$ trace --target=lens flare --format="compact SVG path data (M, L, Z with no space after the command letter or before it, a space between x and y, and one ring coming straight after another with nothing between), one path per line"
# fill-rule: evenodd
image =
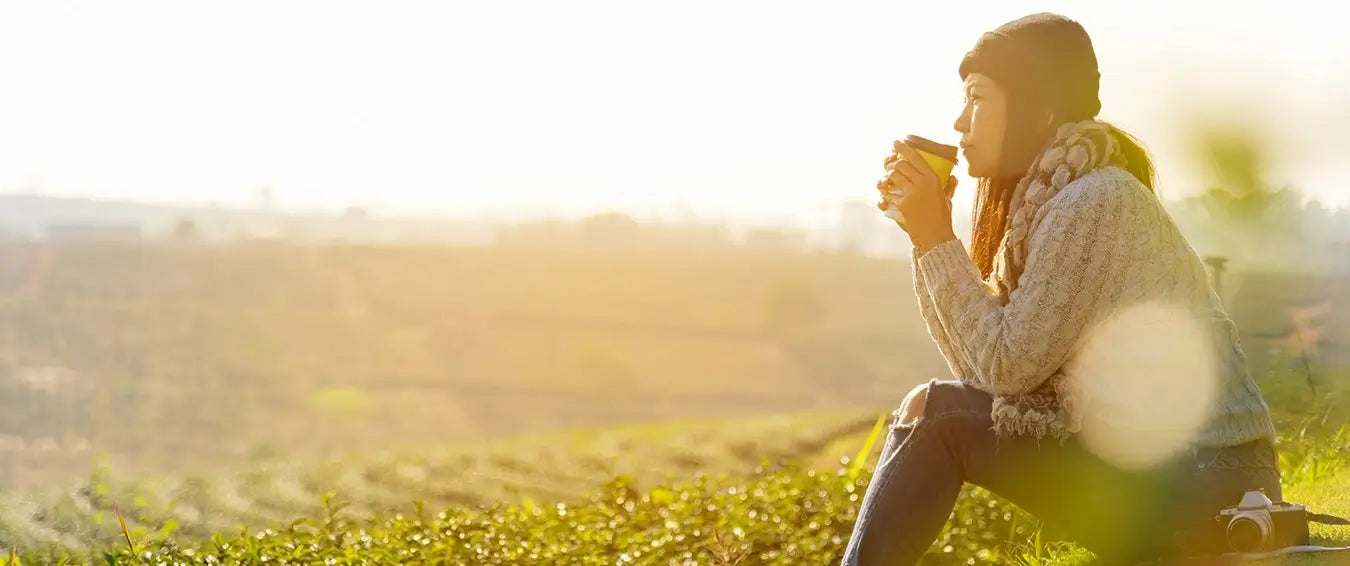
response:
M1065 368L1077 380L1086 401L1081 438L1087 448L1105 460L1123 468L1142 469L1159 463L1185 448L1204 424L1219 393L1221 367L1216 361L1214 331L1182 309L1156 304L1143 304L1117 313L1090 332L1081 351Z

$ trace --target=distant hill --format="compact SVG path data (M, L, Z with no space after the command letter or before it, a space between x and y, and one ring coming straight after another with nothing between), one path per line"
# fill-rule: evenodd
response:
M379 217L357 207L332 215L271 212L238 208L177 206L37 195L0 194L0 238L15 240L77 239L90 240L161 239L190 237L207 242L224 242L244 240L285 240L299 243L312 242L479 244L491 242L494 228L488 223L454 219Z

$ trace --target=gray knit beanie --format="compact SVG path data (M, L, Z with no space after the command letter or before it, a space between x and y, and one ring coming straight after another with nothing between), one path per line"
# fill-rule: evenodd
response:
M1009 22L982 36L962 61L959 70L962 81L972 72L987 75L1016 96L1036 102L1053 111L1061 122L1086 120L1096 117L1101 108L1098 94L1100 79L1097 60L1089 35L1079 23L1058 14L1038 13Z

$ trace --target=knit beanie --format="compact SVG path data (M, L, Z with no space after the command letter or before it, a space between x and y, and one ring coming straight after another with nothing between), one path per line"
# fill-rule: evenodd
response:
M959 70L963 82L971 72L988 76L1008 93L1007 124L997 177L1016 179L1022 177L1027 168L1049 141L1048 137L1059 124L1095 118L1101 107L1098 94L1100 76L1092 43L1084 28L1078 23L1058 14L1037 13L1009 22L982 36L962 60ZM1039 121L1043 110L1051 111L1058 123L1046 124Z
M959 72L963 82L971 72L987 75L1016 97L1025 97L1053 111L1060 121L1080 121L1096 117L1101 107L1098 95L1100 76L1096 56L1089 36L1079 23L1058 14L1038 13L1009 22L982 36L961 62Z

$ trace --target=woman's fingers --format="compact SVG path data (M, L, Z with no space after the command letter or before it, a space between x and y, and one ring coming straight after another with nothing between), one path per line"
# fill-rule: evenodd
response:
M892 180L892 184L904 186L916 183L922 179L923 175L919 169L908 159L903 159L896 164L888 178Z
M883 170L884 172L883 178L878 183L877 188L884 194L894 186L894 185L902 180L902 177L896 176L894 172L894 168L899 162L898 155L892 154L885 159Z
M897 169L908 166L915 174L911 180L917 183L921 179L932 177L936 181L936 174L928 164L927 162L923 160L916 150L904 144L899 144L896 148L901 158L901 164L896 166Z

